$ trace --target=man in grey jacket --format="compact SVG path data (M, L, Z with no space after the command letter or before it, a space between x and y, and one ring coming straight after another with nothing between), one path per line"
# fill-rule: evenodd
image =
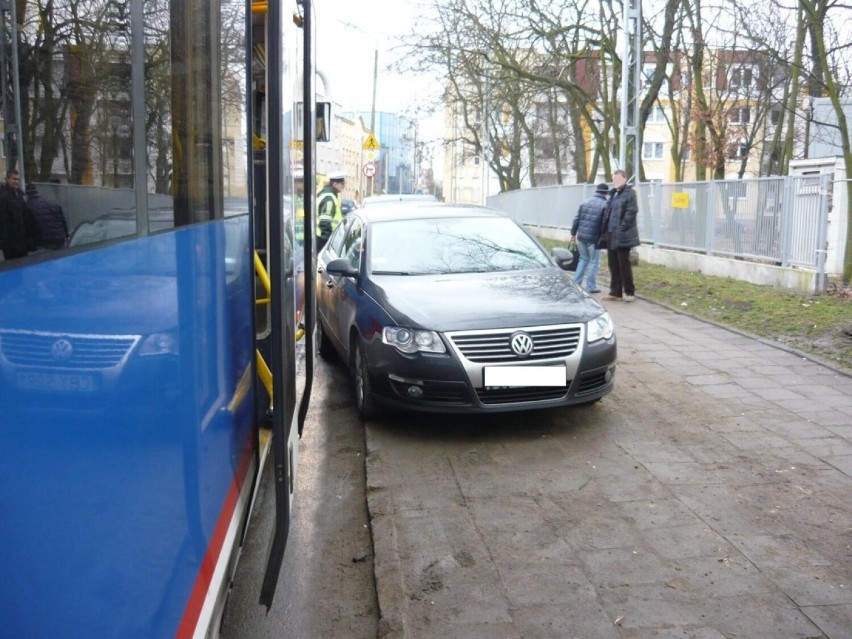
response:
M596 278L599 266L600 254L598 247L598 241L601 235L603 218L607 207L607 194L610 188L605 182L597 185L595 194L581 203L571 227L571 240L577 243L579 258L574 280L576 284L581 285L585 275L587 284L586 289L588 293L600 292L596 283Z
M603 300L623 300L627 302L635 302L635 290L632 269L629 259L631 248L640 245L637 222L638 204L635 192L627 183L627 174L622 170L615 170L612 180L614 188L611 192L609 207L604 217L604 231L602 239L607 249L608 266L611 274L610 290L608 295L602 296Z

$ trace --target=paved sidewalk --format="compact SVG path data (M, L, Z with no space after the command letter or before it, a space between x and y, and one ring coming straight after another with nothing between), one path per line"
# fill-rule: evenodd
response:
M407 416L367 425L367 486L381 615L380 636L419 638L670 638L721 639L852 638L852 377L762 342L640 300L633 304L606 302L617 326L620 358L615 391L596 405L480 419Z

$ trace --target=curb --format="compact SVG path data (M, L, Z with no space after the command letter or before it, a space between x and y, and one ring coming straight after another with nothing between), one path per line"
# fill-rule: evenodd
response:
M376 471L371 461L380 457L380 451L376 448L369 423L365 427L366 454L365 458L367 503L373 546L374 577L379 610L379 622L376 639L405 639L407 635L404 622L404 611L406 607L404 582L399 553L398 534L393 515L394 511L393 500L387 490L387 484ZM376 539L382 539L384 543L378 552Z

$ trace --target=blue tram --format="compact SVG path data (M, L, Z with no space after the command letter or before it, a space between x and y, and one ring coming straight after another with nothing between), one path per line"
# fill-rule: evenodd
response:
M20 189L0 187L0 247L9 247L16 223L27 231L24 256L9 248L0 264L0 567L0 635L7 638L215 636L268 444L276 488L276 527L265 580L257 585L261 603L271 605L285 543L297 461L298 429L309 399L313 347L308 343L306 371L297 376L295 343L301 319L301 280L312 273L313 248L294 240L295 172L306 175L304 210L312 211L316 114L312 68L313 32L310 1L253 3L242 0L79 0L49 3L24 0L2 4L2 66L5 175L20 177ZM31 196L59 204L70 236L62 249L44 248L40 223L26 205ZM304 307L311 322L312 299Z

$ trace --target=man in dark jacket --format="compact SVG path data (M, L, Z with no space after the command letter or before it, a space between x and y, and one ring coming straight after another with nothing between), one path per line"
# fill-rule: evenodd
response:
M598 248L598 241L601 235L603 218L607 207L607 194L610 188L605 182L597 185L595 194L581 203L571 227L571 240L576 242L579 253L579 259L574 280L576 284L581 285L588 268L586 289L588 293L600 292L596 283L596 277L599 266L600 252Z
M63 210L59 204L45 199L40 196L35 184L29 183L26 188L28 206L38 227L39 235L39 247L52 250L63 248L67 244L69 237L68 229Z
M27 207L20 189L20 177L17 170L12 169L7 172L5 182L0 188L0 248L3 252L5 260L9 260L26 256L28 252L37 248L38 232L34 221Z
M603 300L623 300L627 302L635 302L635 290L632 269L629 259L630 249L640 244L637 222L638 206L636 195L632 188L627 184L627 174L622 170L616 170L613 174L613 186L609 206L604 218L604 233L601 240L606 242L608 262L611 278L609 294L602 297Z

